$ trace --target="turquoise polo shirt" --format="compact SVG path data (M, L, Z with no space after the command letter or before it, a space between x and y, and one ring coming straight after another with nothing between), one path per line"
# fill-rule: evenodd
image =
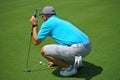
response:
M38 33L38 34L37 38L43 41L45 38L49 36L53 38L56 42L57 43L61 45L67 45L69 46L73 44L83 44L87 43L89 39L88 40L88 36L75 26L69 22L59 18L55 15L51 16L47 21L43 22L43 24L42 24Z

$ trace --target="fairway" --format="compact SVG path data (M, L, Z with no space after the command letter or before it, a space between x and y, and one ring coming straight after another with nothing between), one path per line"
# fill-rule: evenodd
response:
M2 0L0 3L0 80L54 80L120 80L120 61L119 63L120 55L120 4L120 0ZM47 5L52 5L56 10L57 16L66 20L67 20L75 25L83 31L88 35L92 43L92 50L90 54L86 57L84 58L83 63L85 64L84 68L81 69L77 75L70 77L61 77L59 73L61 67L59 67L47 68L48 61L40 55L40 48L45 45L48 44L55 43L52 39L48 37L42 44L35 46L32 43L31 48L31 49L29 57L29 67L31 70L31 72L22 72L25 68L26 64L26 59L28 51L30 37L31 27L29 20L33 14L34 10L37 9L40 13L42 9L42 8ZM39 15L38 18L39 21L38 24L40 26L43 21ZM40 65L39 62L42 61L46 64L44 65Z

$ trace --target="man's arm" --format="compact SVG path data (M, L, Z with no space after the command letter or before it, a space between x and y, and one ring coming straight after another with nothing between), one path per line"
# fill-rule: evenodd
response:
M32 37L35 45L40 44L42 41L37 38L38 33L37 20L38 22L37 17L36 19L33 15L31 19L30 18L30 23L35 26L33 27L32 31L33 29Z
M40 44L42 41L37 38L38 31L38 27L37 26L33 28L33 33L32 37L33 35L33 40L35 45Z

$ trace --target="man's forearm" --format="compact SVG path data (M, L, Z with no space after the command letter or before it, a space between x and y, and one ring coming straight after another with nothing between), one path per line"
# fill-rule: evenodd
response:
M33 28L33 35L32 33L34 44L36 45L40 43L41 43L41 39L40 41L37 37L38 33L38 27L36 26L34 27Z

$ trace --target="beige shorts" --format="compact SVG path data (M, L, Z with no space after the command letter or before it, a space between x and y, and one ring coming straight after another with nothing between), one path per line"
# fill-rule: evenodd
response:
M90 53L91 49L91 43L89 42L86 44L74 44L70 46L61 45L55 44L45 45L44 47L44 51L46 55L49 55L54 57L60 59L64 60L68 62L74 62L75 58L75 56L80 56L84 57Z

